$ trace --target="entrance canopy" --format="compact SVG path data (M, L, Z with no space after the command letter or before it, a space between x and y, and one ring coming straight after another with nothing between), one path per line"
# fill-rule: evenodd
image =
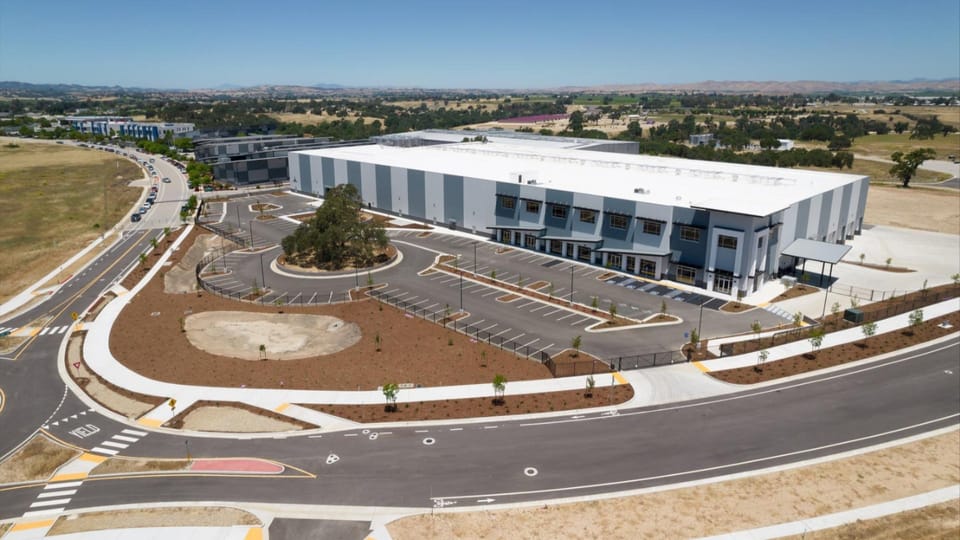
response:
M807 239L797 239L781 252L782 254L795 257L801 259L810 260L832 264L838 263L852 248L849 246Z

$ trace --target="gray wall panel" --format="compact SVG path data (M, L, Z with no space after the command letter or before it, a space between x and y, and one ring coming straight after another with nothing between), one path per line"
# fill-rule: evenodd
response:
M409 214L420 219L428 219L426 214L425 177L424 171L411 169L407 171L408 185L408 191L407 198L409 205Z
M443 179L444 211L445 224L450 225L454 220L459 228L464 226L464 180L462 176L444 175Z
M392 211L396 211L393 206L393 201L391 187L390 168L383 165L376 165L376 200L374 203L375 206L383 210Z

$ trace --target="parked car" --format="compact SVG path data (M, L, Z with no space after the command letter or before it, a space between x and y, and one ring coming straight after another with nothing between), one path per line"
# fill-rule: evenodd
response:
M135 213L131 215L131 222L137 222L141 221L142 218L140 214L139 213Z

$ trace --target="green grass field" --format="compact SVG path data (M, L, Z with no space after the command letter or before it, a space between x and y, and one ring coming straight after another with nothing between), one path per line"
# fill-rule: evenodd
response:
M938 159L945 159L950 155L960 156L960 133L954 133L946 136L938 135L933 139L922 140L910 139L908 133L901 134L890 133L883 135L868 135L855 139L852 149L854 153L874 155L886 157L897 151L909 152L914 149L926 147L935 149Z
M103 152L58 145L17 141L19 148L8 148L5 141L0 147L0 251L3 255L0 265L0 302L5 301L52 270L124 216L140 195L141 189L126 186L130 180L143 178L140 168L128 160ZM107 215L103 215L105 186L107 193Z

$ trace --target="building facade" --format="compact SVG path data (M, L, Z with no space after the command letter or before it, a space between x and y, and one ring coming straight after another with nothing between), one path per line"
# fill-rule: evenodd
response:
M73 129L81 133L106 136L129 136L134 138L155 141L165 138L169 132L173 138L181 137L194 130L194 123L173 123L135 122L129 117L93 116L70 116L65 119Z
M571 149L557 145L514 140L489 143L475 142L413 147L370 145L289 153L289 165L292 189L321 197L327 188L346 183L356 186L366 205L388 213L491 236L504 243L619 270L653 280L667 279L734 296L740 291L749 293L797 262L781 252L798 237L831 244L842 243L861 229L869 181L868 177Z

